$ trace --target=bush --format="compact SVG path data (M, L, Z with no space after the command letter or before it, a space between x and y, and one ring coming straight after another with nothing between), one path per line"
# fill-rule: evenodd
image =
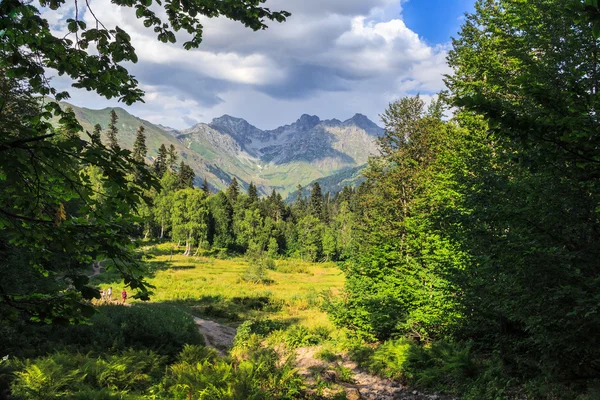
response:
M275 267L274 261L265 257L261 257L259 258L254 258L249 261L248 266L241 276L242 280L256 284L262 283L267 284L272 282L268 277L268 269L274 269Z
M283 273L301 273L308 274L310 271L305 264L298 260L283 260L285 261L280 261L276 268L277 271Z
M94 351L100 353L111 352L116 353L129 348L140 350L151 350L172 360L176 357L185 344L204 344L203 338L199 333L193 319L190 315L174 306L162 304L135 304L130 307L107 305L99 307L99 312L90 319L88 325L69 326L55 329L54 340L74 347L81 351Z
M331 362L337 361L340 357L330 349L328 348L323 348L315 354L315 358L319 359L324 361Z
M442 341L435 342L428 346L412 346L405 361L406 369L405 373L416 386L424 387L456 392L472 383L477 376L478 370L476 365L471 356L471 350L470 345L465 345Z
M402 379L405 374L405 365L409 355L409 353L414 344L406 339L397 339L388 341L379 346L372 354L369 361L369 370L382 376L393 379L398 380Z
M313 333L309 331L309 329L304 326L300 325L296 325L287 330L285 336L285 343L289 348L294 349L300 347L311 346L319 344L321 342L321 338Z
M77 391L83 384L85 376L81 370L70 365L66 365L60 361L66 357L62 354L57 354L39 359L32 362L28 360L18 366L19 371L15 372L15 378L11 386L12 394L18 398L29 400L42 400L67 397Z
M256 347L248 356L235 364L222 358L218 358L211 361L207 359L190 362L180 357L179 362L169 368L169 389L176 398L186 398L190 393L194 399L208 400L219 399L282 399L297 398L302 390L302 380L297 374L290 359L279 366L279 355L271 349ZM187 353L193 353L195 349L187 348Z
M99 386L108 388L112 390L126 393L131 391L142 392L146 390L156 381L160 379L163 365L165 360L164 358L151 351L138 351L130 350L121 354L109 356L106 360L102 360L97 363L96 379Z

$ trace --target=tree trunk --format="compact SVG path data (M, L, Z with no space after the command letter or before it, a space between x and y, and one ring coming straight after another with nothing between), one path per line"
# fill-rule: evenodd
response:
M160 239L163 239L164 237L164 216L161 220L161 228Z

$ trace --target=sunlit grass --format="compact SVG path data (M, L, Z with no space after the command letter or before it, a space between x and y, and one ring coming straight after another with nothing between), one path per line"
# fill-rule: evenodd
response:
M338 292L344 284L344 275L334 263L313 263L296 260L277 260L276 264L280 270L268 271L268 276L272 283L268 284L253 284L239 279L249 264L242 258L224 260L201 256L184 256L170 243L143 248L145 261L150 271L148 282L154 286L151 302L174 302L187 307L195 313L236 325L246 319L264 317L286 321L292 324L300 324L310 327L325 325L331 325L325 313L319 310L322 292L327 291ZM116 275L109 272L94 278L93 282L105 288L112 285L114 292L119 296L123 283L116 279Z

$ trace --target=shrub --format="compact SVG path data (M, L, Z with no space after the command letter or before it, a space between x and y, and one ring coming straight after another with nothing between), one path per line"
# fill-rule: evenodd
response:
M305 326L297 325L292 327L286 331L285 340L284 338L286 344L289 348L294 349L299 347L310 346L319 344L321 340L318 336L311 332Z
M31 361L28 360L18 366L19 371L15 372L15 378L11 386L12 394L18 398L29 400L43 400L68 397L83 385L84 378L85 376L80 369L74 369L63 363L66 355L60 353Z
M349 383L354 383L354 379L353 374L351 369L344 366L340 364L336 364L334 368L335 371L337 376L337 379L342 382Z
M242 280L256 284L262 283L267 284L273 282L268 278L268 274L267 270L275 268L273 260L263 257L255 258L249 260L248 266L241 276Z
M283 273L302 273L307 274L310 272L305 264L297 260L287 260L279 262L276 268L277 271Z
M398 380L403 378L405 365L411 349L414 344L406 339L400 339L396 340L391 340L384 343L373 352L370 358L368 369L374 373L389 378Z
M129 350L121 354L109 356L106 360L99 361L97 365L97 382L100 387L106 387L113 390L127 393L133 391L139 392L144 391L150 387L152 383L160 379L163 365L165 360L164 358L151 351L139 351Z
M218 358L211 361L207 359L191 363L180 357L180 361L169 368L169 390L178 398L186 398L189 394L195 399L265 399L297 398L302 389L302 381L295 371L290 359L279 365L279 355L271 349L258 346L242 360L234 364L226 359ZM189 348L188 352L196 351Z
M466 385L470 384L477 375L478 371L477 367L471 356L471 349L470 345L466 345L440 341L441 342L435 342L428 346L411 346L406 361L406 374L414 384L418 386L446 390L457 391Z
M130 307L111 305L101 306L98 313L91 318L88 325L70 326L56 329L54 336L55 341L71 345L82 351L94 351L100 353L110 352L117 353L129 348L140 350L151 350L157 353L169 357L172 361L185 344L204 344L202 336L198 332L197 327L190 315L174 306L162 304L135 304Z
M333 362L339 360L339 356L330 349L328 348L323 348L315 354L315 358L325 361L329 362Z

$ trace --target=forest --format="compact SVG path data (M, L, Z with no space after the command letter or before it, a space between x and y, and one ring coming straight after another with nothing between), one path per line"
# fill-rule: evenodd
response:
M68 19L69 37L57 37L36 6L23 0L3 0L0 11L0 399L340 399L380 398L443 399L597 399L600 393L600 143L598 111L600 8L597 0L478 0L453 42L447 60L452 72L444 78L447 89L429 103L417 94L395 100L380 114L386 130L378 140L379 155L370 158L360 186L323 194L318 182L288 205L276 191L261 198L254 183L243 188L234 177L226 191L212 192L207 181L195 188L198 178L175 150L161 145L156 158L148 159L143 125L131 150L119 145L118 119L113 110L109 126L84 132L72 111L56 102L70 97L45 78L47 68L71 79L73 86L130 104L144 99L137 80L123 65L138 60L128 32ZM203 29L199 16L224 16L253 30L265 30L267 21L283 23L291 14L263 7L264 1L156 2L166 13L157 13L150 0L114 1L112 7L135 7L137 16L164 44L185 36L187 51L201 45ZM198 327L212 320L232 342L218 345ZM396 393L386 397L359 383L366 372ZM99 295L109 286L128 295L117 301ZM39 3L57 11L66 3L53 0Z

